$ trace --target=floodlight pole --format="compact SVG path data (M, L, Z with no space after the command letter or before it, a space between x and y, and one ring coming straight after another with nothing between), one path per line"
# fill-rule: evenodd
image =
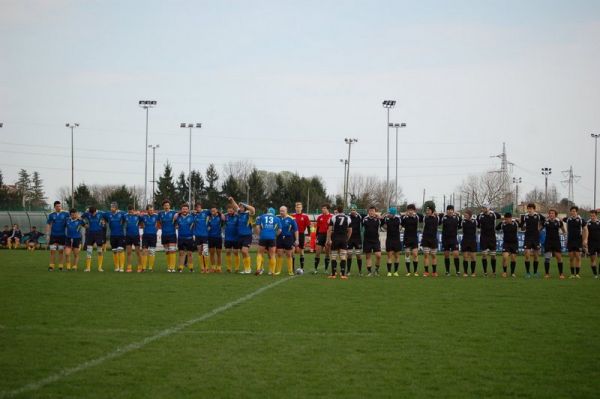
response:
M350 168L351 152L351 148L352 144L356 143L359 141L355 138L345 138L345 143L348 144L348 151L347 166L345 176L345 183L344 200L344 204L345 206L349 205L348 195L349 193L349 172Z
M149 108L156 106L157 101L153 100L141 100L137 103L141 108L145 109L146 113L145 139L145 163L144 186L144 193L143 206L147 205L147 193L148 171L148 147L149 149L148 140L148 136L149 114Z
M386 175L386 203L388 210L390 205L390 198L391 196L389 192L389 163L390 159L389 155L390 127L390 109L394 107L396 102L395 100L384 100L382 103L383 107L387 109L387 141L386 150L387 154Z
M347 185L346 187L348 168L348 159L340 159L339 161L344 165L344 169L343 186L343 193L344 203L345 203L347 195L346 196L347 190Z
M189 148L188 171L188 204L191 208L192 191L191 168L191 162L192 140L192 128L201 128L203 124L199 123L181 123L180 126L182 128L189 128Z
M600 134L591 134L591 137L595 140L594 163L594 194L593 205L595 210L597 209L596 207L597 205L596 201L597 195L596 197L597 191L597 149L598 139L600 136Z
M552 168L549 168L545 167L541 169L542 176L543 174L545 178L545 204L547 208L548 206L548 177L552 172Z
M406 123L388 123L389 128L390 127L394 127L396 130L396 140L395 167L395 186L394 199L396 203L395 205L397 205L398 199L398 131L400 128L404 128L407 126Z
M518 211L519 191L519 184L522 183L522 178L520 177L517 178L515 177L514 176L512 180L515 185L515 206L513 211L515 212Z
M155 202L155 181L156 183L155 176L155 157L156 149L160 147L160 145L150 145L147 147L152 149L152 200L152 205L154 208Z
M79 126L79 123L66 123L66 125L65 126L71 130L71 208L75 208L74 187L74 129Z

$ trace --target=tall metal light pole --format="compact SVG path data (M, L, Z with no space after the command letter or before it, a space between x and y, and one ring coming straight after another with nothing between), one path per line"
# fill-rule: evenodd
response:
M387 110L387 126L386 124L387 130L387 156L386 179L386 204L388 209L390 205L390 198L391 196L389 192L389 142L390 136L389 132L390 124L390 109L394 107L397 101L394 100L384 100L382 103L383 107Z
M192 205L191 200L192 196L192 192L191 169L191 162L192 140L192 128L199 128L203 127L201 123L181 123L180 126L182 128L189 128L189 143L188 178L188 204L191 208Z
M145 139L145 162L144 193L143 206L147 205L147 198L148 166L148 147L149 149L148 140L148 129L149 113L149 109L155 107L157 103L155 100L140 100L138 103L140 107L146 110L146 116Z
M596 207L596 201L597 195L596 197L597 189L597 149L598 139L600 136L600 134L591 134L591 136L595 141L595 148L594 155L595 153L594 160L594 198L593 202L594 206L594 209L598 209Z
M147 147L152 149L152 206L155 206L155 182L156 184L155 175L155 157L156 149L160 147L160 145L147 145L149 146Z
M548 177L552 172L552 168L549 168L545 167L540 169L543 176L544 174L545 179L545 204L547 208L548 206Z
M515 185L515 207L513 211L514 211L518 210L519 192L519 184L523 183L522 182L522 178L521 177L515 178L517 177L513 177L512 180Z
M357 143L359 139L353 138L345 138L345 143L348 144L348 148L347 169L345 179L345 189L344 204L346 207L349 203L348 199L349 187L349 176L351 157L351 148L352 144Z
M79 127L79 123L66 123L66 125L65 126L71 130L71 165L72 178L71 179L71 208L75 208L74 187L74 128Z
M4 127L3 126L3 124L1 121L0 123L0 128Z
M346 195L348 189L346 185L347 180L348 166L348 160L346 159L340 159L339 161L344 164L344 169L343 188L343 193L344 203L345 203L347 195L347 193Z
M396 134L395 138L396 140L395 145L396 143L395 162L395 184L394 199L396 204L394 205L397 205L398 199L398 131L400 128L404 128L407 126L406 123L389 123L388 126L390 127L394 127L396 130Z

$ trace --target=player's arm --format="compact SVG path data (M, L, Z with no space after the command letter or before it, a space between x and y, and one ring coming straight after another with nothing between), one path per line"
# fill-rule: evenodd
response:
M568 233L567 232L566 223L565 223L561 221L560 222L560 230L562 231L563 235Z
M298 225L295 219L293 217L292 219L292 227L294 232L294 236L295 240L294 245L297 246L299 245L299 232Z
M498 223L495 229L497 231L503 230L502 229L502 223L504 222L499 222L501 223Z
M327 244L331 243L331 237L333 229L333 226L330 224L327 231L327 236L326 240Z

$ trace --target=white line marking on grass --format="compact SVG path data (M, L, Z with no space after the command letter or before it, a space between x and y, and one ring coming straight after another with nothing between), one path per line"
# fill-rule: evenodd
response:
M94 367L108 361L122 356L133 351L138 350L155 341L175 334L188 327L211 318L251 299L269 289L296 277L287 277L264 286L246 295L212 310L202 315L161 331L140 341L129 344L123 347L118 348L112 352L94 359L89 360L74 367L65 369L40 380L25 385L15 390L0 393L0 398L11 397L27 392L38 390L44 386L52 383L84 370Z

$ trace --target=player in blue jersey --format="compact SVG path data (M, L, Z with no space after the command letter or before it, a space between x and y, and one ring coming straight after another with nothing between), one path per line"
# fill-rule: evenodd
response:
M171 209L171 204L170 200L166 199L162 203L163 211L159 212L158 217L161 230L161 241L164 248L167 260L167 272L175 272L177 248L177 240L175 228L175 220L177 213Z
M227 272L231 272L233 270L238 273L240 264L239 252L240 246L239 246L237 229L238 217L232 205L228 205L226 214L224 216L224 231L225 263Z
M125 251L124 253L125 243L124 226L126 222L126 212L119 210L117 202L112 202L110 206L110 212L107 212L103 215L110 230L110 243L113 256L114 268L115 272L125 272Z
M132 205L129 205L127 214L125 218L126 224L125 228L126 232L125 240L127 261L127 267L126 272L131 273L132 271L132 253L134 249L137 257L137 272L142 272L142 268L140 244L141 243L140 238L139 226L140 220L139 212L136 211Z
M99 272L103 272L103 248L105 241L105 235L104 226L105 222L103 212L98 211L95 207L89 207L89 209L80 216L86 224L86 237L85 241L86 247L86 265L85 272L89 272L91 269L92 255L94 246L96 246L98 267Z
M274 275L276 264L276 237L279 232L281 225L279 218L275 214L275 210L272 208L268 208L267 212L259 217L256 222L256 228L259 239L259 245L257 255L257 260L256 275L259 275L263 274L263 255L268 252L269 260L269 275Z
M224 217L214 205L210 211L210 215L208 219L208 244L210 256L210 261L213 272L221 273L222 269L222 260L221 256L223 243L222 240L222 226L224 221Z
M158 215L155 211L153 205L147 204L145 214L141 215L139 221L139 226L143 229L142 240L142 270L146 270L146 266L151 273L154 269L157 240L158 220Z
M238 217L237 224L238 242L242 255L244 269L243 274L251 274L251 260L249 252L249 248L252 242L252 220L255 214L255 208L248 204L240 202L240 204L236 203L233 197L229 197L229 202L237 213Z
M64 254L64 248L66 241L66 223L70 213L62 211L62 206L60 201L54 201L54 211L48 215L46 229L46 236L49 236L48 243L50 251L50 259L48 271L53 271L55 266L56 255L58 251L58 267L61 272L63 268Z
M80 217L76 209L72 208L69 212L70 216L66 223L66 238L65 249L66 269L76 271L78 267L79 256L82 237L81 230L85 223ZM73 253L73 261L71 264L71 253Z
M187 265L191 273L194 271L193 260L193 252L195 248L193 236L193 227L195 220L194 215L189 212L189 205L185 203L181 205L181 209L175 220L175 225L177 229L178 235L179 264L178 271L182 273L187 260Z
M210 271L210 264L208 244L208 228L207 221L211 211L202 208L202 204L198 201L195 205L194 219L195 217L194 230L194 238L195 246L198 252L200 267L201 265L201 273L206 273Z
M280 233L277 237L276 241L277 261L275 275L279 275L282 271L283 261L285 259L287 263L287 267L288 275L294 275L293 264L293 254L294 250L299 244L299 235L298 226L295 218L290 215L286 206L281 206L279 209L280 229Z

